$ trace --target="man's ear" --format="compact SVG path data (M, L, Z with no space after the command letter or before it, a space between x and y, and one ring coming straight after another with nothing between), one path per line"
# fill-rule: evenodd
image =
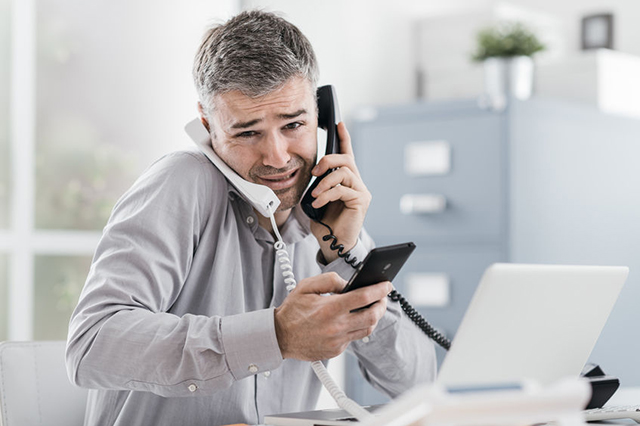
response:
M202 123L210 133L211 130L207 119L205 116L204 109L201 103L199 101L198 104L198 109L200 116L200 118Z

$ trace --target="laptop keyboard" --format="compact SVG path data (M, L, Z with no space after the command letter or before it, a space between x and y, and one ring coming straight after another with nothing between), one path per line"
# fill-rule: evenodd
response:
M640 405L629 405L627 406L612 406L600 408L584 410L585 421L596 421L616 419L628 418L640 423Z

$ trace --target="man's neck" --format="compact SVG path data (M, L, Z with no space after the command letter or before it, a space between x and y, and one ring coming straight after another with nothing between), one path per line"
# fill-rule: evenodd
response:
M277 211L274 215L275 221L279 231L292 212L293 209L289 209L284 211ZM257 213L259 225L268 231L275 239L275 232L273 231L272 224L270 219L261 215L261 214Z

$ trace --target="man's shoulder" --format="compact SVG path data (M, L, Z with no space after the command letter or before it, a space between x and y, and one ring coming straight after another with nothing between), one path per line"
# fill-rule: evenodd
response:
M139 209L141 205L158 207L165 205L188 207L201 209L203 213L215 210L217 205L222 207L228 198L225 194L229 191L229 185L225 178L209 160L205 155L193 150L182 150L167 153L150 165L120 199L114 208L128 208Z
M211 184L218 188L226 187L226 180L222 174L210 161L204 154L197 150L180 150L166 154L153 163L146 172L150 174L163 176L177 183L187 182L193 185L200 183Z
M185 149L171 152L164 155L157 160L152 165L152 167L159 165L162 167L177 167L181 166L187 169L191 169L207 171L211 168L215 169L215 168L207 157L200 151L193 149Z

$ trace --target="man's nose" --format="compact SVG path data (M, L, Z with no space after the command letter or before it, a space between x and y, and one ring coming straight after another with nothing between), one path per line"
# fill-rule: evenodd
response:
M285 137L276 133L270 133L266 139L263 149L263 165L270 166L276 168L285 168L291 158L291 157L288 151L289 144Z

